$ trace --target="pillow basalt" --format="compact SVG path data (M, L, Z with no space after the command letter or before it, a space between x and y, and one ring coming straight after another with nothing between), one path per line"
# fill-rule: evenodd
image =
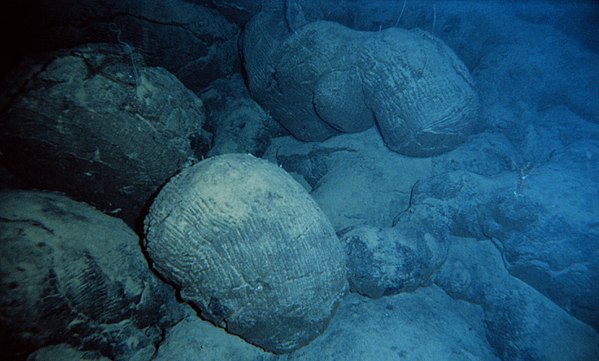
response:
M130 56L119 46L112 44L87 44L73 49L66 49L25 61L0 91L0 151L3 163L13 173L32 187L63 192L75 199L84 201L111 215L115 215L134 227L145 210L146 202L157 190L191 158L203 155L210 144L210 134L202 129L205 119L202 101L173 75L159 67L147 67L132 63Z
M264 12L255 16L247 26L243 38L244 65L248 75L248 83L253 97L296 138L305 141L321 141L341 133L363 131L376 124L389 148L401 154L418 157L427 157L452 150L468 138L478 117L479 100L469 71L448 46L425 31L391 28L377 32L356 31L333 22L319 21L309 23L290 34L281 20L275 15Z
M120 220L106 215L86 204L69 199L62 194L38 191L2 190L0 194L0 332L3 341L2 360L24 360L29 353L41 347L63 343L77 349L100 352L111 360L141 360L153 355L163 329L178 321L178 304L172 291L150 271L141 251L137 235ZM80 359L55 356L53 360ZM61 354L68 355L72 352L62 350Z
M199 309L201 316L256 345L275 353L290 352L306 344L322 332L347 287L345 254L331 224L306 191L281 168L268 162L249 155L228 154L210 158L184 170L167 184L156 197L145 223L146 233L145 246L156 270L179 289L183 299Z

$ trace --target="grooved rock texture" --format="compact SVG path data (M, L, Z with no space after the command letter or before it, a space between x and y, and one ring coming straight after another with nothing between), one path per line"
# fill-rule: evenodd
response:
M24 62L18 73L8 81L0 100L0 149L3 163L16 175L33 187L61 191L76 199L85 201L134 225L150 195L182 166L189 158L206 153L211 136L202 129L205 119L202 101L164 69L145 67L134 64L129 54L120 46L104 44L89 44L82 47L49 54L28 64Z
M306 344L322 332L347 287L345 258L343 248L328 220L304 189L279 167L249 155L229 154L210 158L184 170L166 185L157 196L146 219L146 248L156 270L179 288L183 299L199 308L203 317L256 345L275 353L289 352Z
M427 156L434 155L452 150L468 138L478 117L479 99L474 87L474 82L467 69L448 46L425 31L391 28L379 33L370 33L372 40L365 43L361 55L361 66L364 91L367 95L366 102L375 115L378 127L388 147L399 153L412 156Z
M150 270L142 254L137 236L122 221L103 214L87 204L76 202L60 194L34 191L1 191L0 196L0 336L3 341L3 360L22 359L29 353L41 347L62 343L69 344L76 349L96 351L113 360L148 360L155 351L154 344L159 342L163 328L175 322L170 308L177 305L172 289L160 282Z
M464 141L470 134L478 115L479 102L470 73L448 46L424 31L392 28L377 32L355 31L333 22L317 21L305 25L290 33L279 16L264 12L257 14L247 26L243 39L244 60L252 96L298 139L306 141L320 141L342 132L356 132L364 130L376 123L388 147L401 154L412 156L430 156L451 150Z

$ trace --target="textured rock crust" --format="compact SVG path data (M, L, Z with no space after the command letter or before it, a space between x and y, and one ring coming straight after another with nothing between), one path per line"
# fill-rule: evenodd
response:
M63 51L22 67L0 99L0 148L4 162L12 172L35 187L62 191L76 199L85 201L107 212L112 212L133 225L151 194L181 167L189 158L207 150L210 138L202 128L205 118L201 100L164 69L144 67L133 63L129 55L119 46L103 44L90 44L79 48Z
M146 247L155 269L180 289L182 298L200 309L203 317L256 345L275 353L289 352L307 343L322 332L346 288L346 269L343 249L330 223L304 189L279 167L249 155L229 154L210 158L184 170L164 187L155 200L146 219Z
M276 357L248 343L236 336L232 335L208 322L199 319L189 306L190 314L166 333L165 337L152 361L174 361L181 360L192 361L221 360L244 361L277 361Z
M214 81L199 94L205 106L207 117L208 129L214 129L214 137L208 156L231 153L246 153L261 157L271 142L272 137L286 133L279 123L272 119L264 109L251 98L241 74L233 74L232 76Z
M376 123L389 148L399 153L412 156L430 156L453 149L469 136L478 115L479 102L470 73L448 46L424 31L391 28L378 32L363 32L352 30L336 23L321 21L310 23L290 33L278 16L260 12L248 25L243 38L244 59L252 95L263 106L295 136L303 141L321 141L340 132L355 132L364 130Z
M599 334L590 326L574 318L556 304L519 279L511 275L505 267L505 260L491 241L452 237L452 243L447 260L435 276L435 283L454 299L464 300L471 305L478 305L484 310L483 317L485 328L485 337L501 360L541 360L562 361L595 360L599 359Z
M169 324L169 305L176 305L174 293L152 274L142 254L137 237L122 221L105 215L91 207L58 194L32 191L2 191L0 196L0 335L3 341L3 356L7 359L23 359L26 354L40 347L66 342L75 348L96 351L113 360L149 359L162 332L161 328Z
M379 228L368 226L360 226L352 229L340 236L348 255L348 279L352 290L368 297L375 298L405 292L412 292L418 288L429 285L433 276L445 259L447 252L447 246L445 240L423 231L424 227L408 227L401 225L393 228Z
M596 249L598 212L593 202L596 192L593 187L586 186L580 180L592 179L595 168L582 165L597 157L599 147L579 149L580 145L571 145L560 156L560 160L554 160L544 165L540 172L528 179L522 194L514 195L519 186L519 173L509 172L488 177L465 171L444 172L421 183L414 191L414 203L423 205L411 208L411 219L401 218L401 222L410 222L413 218L426 217L434 209L448 220L446 224L429 222L429 228L445 229L455 235L480 239L492 239L504 254L505 266L512 275L523 280L574 316L599 329L599 289L587 285L599 283L599 262ZM582 154L595 154L586 160ZM564 192L563 189L576 189L576 192ZM440 170L444 166L440 161L436 166ZM491 161L492 155L480 158Z

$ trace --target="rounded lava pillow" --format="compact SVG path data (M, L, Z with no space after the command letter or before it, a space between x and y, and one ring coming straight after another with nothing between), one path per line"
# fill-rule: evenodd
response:
M347 287L345 258L343 248L331 224L306 191L282 169L268 162L249 155L229 154L207 159L183 171L169 182L157 196L146 219L146 247L157 271L179 288L183 299L199 308L203 317L256 345L275 353L289 352L303 346L322 332Z
M64 192L72 198L84 201L107 213L123 219L131 226L137 226L140 215L144 213L148 199L191 158L201 156L209 147L210 135L202 129L205 119L202 101L173 75L158 67L135 66L121 46L105 44L87 44L80 47L42 55L37 59L27 59L0 90L0 152L3 164L13 173L32 187Z
M138 236L120 220L106 215L86 204L74 201L60 194L36 191L0 191L0 334L3 344L2 359L9 360L25 359L27 354L40 347L62 343L89 351L101 351L104 356L114 360L139 360L153 354L163 328L173 323L176 310L171 314L171 305L177 305L173 292L151 272L140 248ZM54 351L54 360L77 359L62 351L65 357L60 359Z
M400 154L416 157L428 157L452 150L468 139L477 123L480 104L474 81L467 68L449 46L425 31L393 28L375 32L357 31L327 20L311 22L291 33L278 13L262 12L254 17L247 25L243 37L244 66L252 96L263 107L295 137L305 141L322 141L343 132L361 132L376 124L388 148Z
M432 281L433 276L446 259L447 247L445 239L434 232L422 231L423 227L402 226L379 228L367 225L360 225L340 235L341 240L345 247L348 258L348 278L351 290L371 298L378 298L384 296L413 291L420 287L428 286Z

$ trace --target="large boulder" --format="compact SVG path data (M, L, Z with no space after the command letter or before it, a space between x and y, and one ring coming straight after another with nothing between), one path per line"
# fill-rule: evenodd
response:
M289 352L306 344L322 332L346 289L346 269L344 251L329 221L304 189L279 167L249 155L228 154L207 159L185 170L169 181L156 198L146 219L146 234L145 245L154 267L161 275L180 289L182 298L199 309L203 317L256 345L275 353Z
M478 119L479 101L474 82L465 66L447 45L427 32L416 29L411 31L395 28L391 28L377 33L369 33L373 39L365 43L361 56L360 66L367 106L371 109L377 121L377 125L388 147L401 154L412 156L427 156L439 154L454 149L470 136Z
M478 115L479 102L473 81L467 69L448 46L425 31L392 28L377 32L365 32L355 31L333 22L316 21L297 28L286 26L279 14L259 13L247 26L243 39L244 63L252 96L298 139L306 141L321 141L339 133L363 131L376 123L388 147L399 153L412 156L430 156L451 150L461 143L471 134Z
M149 197L171 176L191 158L200 156L207 151L211 136L202 129L205 117L201 100L164 69L139 66L122 47L108 44L89 44L82 47L48 55L31 63L24 62L20 70L6 85L6 91L0 98L0 148L2 160L11 171L34 187L62 191L74 198L85 201L104 211L114 214L134 225Z
M173 290L162 283L151 272L141 250L137 235L121 221L103 214L87 204L76 202L60 194L34 191L2 191L0 196L0 335L3 345L3 360L21 359L36 348L63 343L72 345L76 349L96 351L113 360L147 360L155 351L154 345L159 342L163 329L178 320L178 307Z

